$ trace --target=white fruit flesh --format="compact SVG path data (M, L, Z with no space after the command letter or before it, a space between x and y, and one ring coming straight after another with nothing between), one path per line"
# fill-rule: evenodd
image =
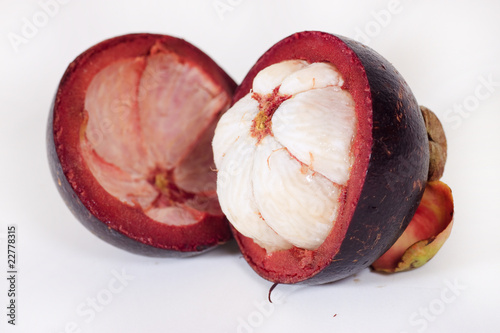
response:
M218 114L229 106L230 96L201 70L172 53L158 52L148 56L119 60L102 69L92 80L87 90L85 100L86 124L82 126L81 147L83 158L99 184L110 194L126 204L140 208L153 220L171 225L188 225L198 222L205 212L214 215L222 215L216 194L216 177L210 145L218 118Z
M270 252L295 247L311 250L317 249L324 241L334 226L341 206L340 197L347 183L354 158L350 152L356 129L355 105L350 93L342 88L344 82L341 75L335 67L328 63L310 63L300 60L290 60L269 66L257 74L253 82L252 92L246 95L224 114L218 123L212 143L215 163L218 171L217 192L221 208L233 226L243 235L250 238Z

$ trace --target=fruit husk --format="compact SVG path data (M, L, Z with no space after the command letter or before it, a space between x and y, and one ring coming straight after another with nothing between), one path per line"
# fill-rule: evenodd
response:
M226 218L209 216L202 221L192 226L171 226L154 221L145 216L140 209L125 205L105 191L97 182L84 161L79 150L79 131L83 117L83 108L86 89L94 75L108 64L122 58L143 56L148 54L153 45L160 42L162 47L198 65L232 96L236 85L232 79L209 57L199 49L184 40L170 36L146 33L125 35L106 40L90 48L77 57L68 67L61 80L50 111L48 122L46 140L49 165L53 179L61 196L70 210L85 227L99 238L117 247L136 254L157 257L183 257L201 253L229 240L232 236Z

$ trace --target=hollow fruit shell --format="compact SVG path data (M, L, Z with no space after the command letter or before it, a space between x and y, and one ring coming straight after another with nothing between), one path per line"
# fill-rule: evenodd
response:
M225 217L206 214L200 222L189 226L172 226L154 221L145 216L139 209L125 205L105 191L96 180L83 159L79 145L79 130L84 119L83 113L85 94L91 80L101 69L114 62L123 59L147 56L152 48L156 45L178 56L197 67L231 97L236 86L233 80L208 56L190 43L175 37L163 35L142 33L125 35L106 40L90 48L77 57L68 67L61 80L50 111L46 139L48 159L52 176L60 194L71 211L86 228L103 240L119 248L141 255L160 257L183 257L203 252L230 239L231 233Z

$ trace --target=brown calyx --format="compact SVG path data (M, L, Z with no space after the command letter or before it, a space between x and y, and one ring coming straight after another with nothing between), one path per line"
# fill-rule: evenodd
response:
M419 106L423 116L427 132L429 143L430 158L428 176L428 181L434 181L438 180L442 177L447 157L447 143L443 127L441 123L435 114L431 110L424 106Z

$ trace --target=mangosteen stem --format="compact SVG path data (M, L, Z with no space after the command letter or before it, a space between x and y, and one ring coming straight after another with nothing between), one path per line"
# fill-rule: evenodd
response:
M271 296L271 294L272 292L279 283L274 283L270 288L268 295L268 299L270 303L272 303Z

